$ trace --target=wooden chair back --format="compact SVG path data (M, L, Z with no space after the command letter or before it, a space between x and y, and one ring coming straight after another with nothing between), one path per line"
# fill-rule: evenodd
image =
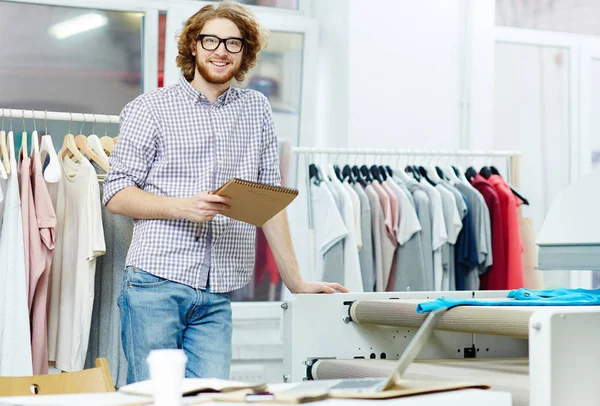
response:
M23 377L0 377L0 396L20 396L39 395L62 394L87 393L110 392L115 391L109 367L106 358L99 358L95 360L95 368L85 369L81 371Z

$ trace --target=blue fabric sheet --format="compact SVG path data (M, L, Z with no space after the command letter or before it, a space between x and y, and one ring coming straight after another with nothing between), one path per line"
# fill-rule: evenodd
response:
M424 302L417 305L416 313L425 313L440 308L451 308L457 306L565 306L595 306L600 305L600 289L591 290L585 289L566 289L544 290L530 290L525 288L510 291L506 300L482 300L458 298L439 298L434 301Z

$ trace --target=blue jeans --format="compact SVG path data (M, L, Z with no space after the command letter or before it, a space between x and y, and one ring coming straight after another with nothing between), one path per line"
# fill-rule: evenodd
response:
M121 318L121 335L124 352L128 362L127 384L151 378L146 360L152 349L183 349L188 358L185 377L217 378L229 379L230 366L232 353L231 344L232 326L230 297L225 293L213 293L161 278L134 267L127 267L118 301Z

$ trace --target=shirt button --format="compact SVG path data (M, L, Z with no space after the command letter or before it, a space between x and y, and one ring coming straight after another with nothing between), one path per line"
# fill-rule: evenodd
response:
M222 165L223 164L223 160L218 159L220 160L217 161L219 165Z
M222 136L221 135L221 133L220 132L216 132L215 136L216 135L218 137Z

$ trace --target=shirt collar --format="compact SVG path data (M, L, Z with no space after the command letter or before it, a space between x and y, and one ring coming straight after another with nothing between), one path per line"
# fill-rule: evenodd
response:
M182 90L183 94L195 103L199 103L206 104L210 107L210 103L207 98L204 94L193 87L182 74L179 79L179 83ZM237 98L238 93L235 88L230 86L225 92L218 97L214 104L215 107L220 107L228 104L233 101Z

